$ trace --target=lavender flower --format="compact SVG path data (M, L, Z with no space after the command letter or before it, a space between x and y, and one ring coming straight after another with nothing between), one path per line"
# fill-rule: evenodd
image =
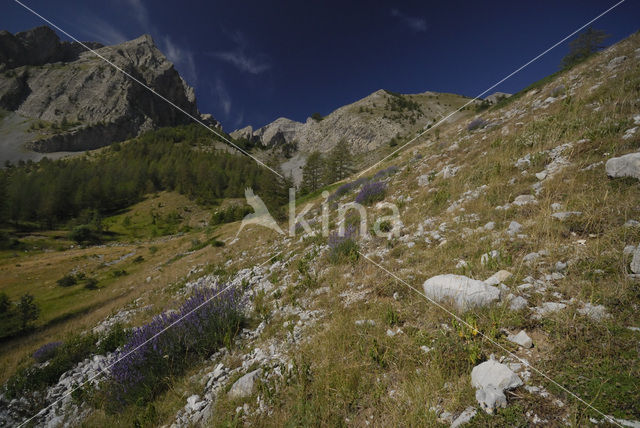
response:
M369 182L364 185L359 193L356 197L355 201L358 203L368 205L381 200L384 198L386 190L385 184L381 182Z
M63 343L59 341L51 342L46 344L42 346L34 352L33 357L36 362L42 363L48 360L54 356L57 350Z
M392 175L398 172L398 167L394 166L391 166L387 168L379 171L373 176L373 180L378 180Z
M194 294L176 311L163 313L153 318L149 323L134 330L129 340L119 351L117 363L111 368L111 377L112 393L119 404L150 400L166 386L167 379L184 371L194 357L208 355L224 343L230 341L237 331L242 321L241 308L241 293L234 286L216 295L227 286L223 284L215 289L206 288L195 290Z

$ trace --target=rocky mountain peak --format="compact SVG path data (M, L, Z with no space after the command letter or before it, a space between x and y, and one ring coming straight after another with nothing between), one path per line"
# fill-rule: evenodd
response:
M191 122L188 117L77 43L73 42L61 42L56 33L48 27L39 27L14 35L4 30L0 34L0 108L12 111L26 118L38 121L36 129L21 137L30 149L42 152L88 150L136 136L142 132L159 127L185 124ZM194 89L187 84L164 54L158 49L150 35L146 34L134 39L110 47L94 43L86 43L90 48L193 116L201 118L211 125L220 126L215 119L201 115L197 108Z

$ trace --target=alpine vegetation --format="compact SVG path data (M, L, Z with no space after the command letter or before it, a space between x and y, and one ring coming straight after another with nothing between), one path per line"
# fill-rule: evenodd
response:
M356 197L355 201L360 204L366 205L370 205L376 202L380 201L384 198L386 190L386 185L381 182L377 181L375 182L369 182L364 185L359 193Z
M241 291L237 288L223 284L215 288L197 289L191 297L176 311L168 311L156 316L148 323L134 330L128 342L124 344L117 355L117 361L111 369L110 390L115 402L121 405L148 401L165 388L169 377L180 374L198 357L206 357L222 345L229 344L241 325L243 317L241 311Z
M359 256L359 247L356 238L356 229L354 225L348 225L345 229L343 234L336 232L331 234L328 239L329 251L329 259L331 263L336 264L351 261L356 261Z

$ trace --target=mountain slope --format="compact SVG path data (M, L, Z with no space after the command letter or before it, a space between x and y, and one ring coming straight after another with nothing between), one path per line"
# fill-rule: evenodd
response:
M455 110L469 101L466 97L450 94L430 92L406 95L394 93L384 90L379 90L364 98L339 108L320 120L309 118L303 123L284 118L280 118L256 130L248 127L232 132L233 137L246 139L276 151L286 144L295 144L295 150L290 150L287 157L294 157L283 164L285 172L293 174L294 179L299 183L301 176L299 165L304 163L307 155L313 151L327 152L341 140L347 141L355 154L369 153L388 145L393 138L413 136L417 132L421 131L450 111ZM454 114L449 120L453 121L466 113Z

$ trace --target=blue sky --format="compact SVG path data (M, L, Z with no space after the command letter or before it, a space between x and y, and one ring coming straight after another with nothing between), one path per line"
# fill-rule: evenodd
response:
M113 44L148 33L196 91L200 111L214 115L228 131L247 125L259 127L281 116L303 121L314 112L325 114L381 88L403 93L415 93L429 90L475 96L612 5L616 1L560 1L540 0L535 2L421 1L394 2L302 1L197 1L163 2L146 0L76 1L23 0L24 3L79 39ZM610 44L639 30L640 1L628 0L592 25L611 33ZM513 93L555 71L568 48L566 42L495 89ZM15 33L44 23L13 1L6 0L0 7L0 27Z

